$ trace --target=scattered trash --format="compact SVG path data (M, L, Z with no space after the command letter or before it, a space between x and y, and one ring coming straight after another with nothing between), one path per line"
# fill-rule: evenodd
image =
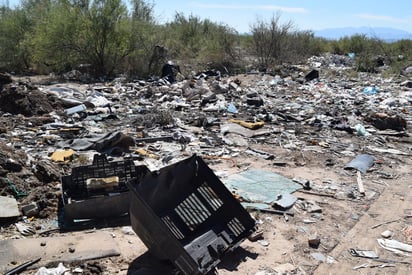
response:
M345 169L355 169L363 173L366 173L370 167L371 168L374 165L375 159L373 156L366 154L360 154L354 159L347 164L346 163Z
M134 232L132 227L130 226L124 226L121 228L121 232L126 235L135 235L135 232Z
M42 267L34 274L37 275L62 275L66 273L66 272L70 270L70 269L65 267L63 264L64 263L59 263L57 267L55 268L50 268Z
M26 269L34 264L35 264L41 260L41 258L36 258L38 259L31 260L21 264L18 266L4 273L4 275L10 275L19 274Z
M66 115L70 115L76 113L82 112L86 110L86 106L83 104L82 104L66 109L65 112Z
M365 192L363 182L361 176L361 172L359 171L357 171L357 176L358 190L361 195L365 195Z
M240 120L234 119L230 119L229 122L236 123L246 128L253 130L258 129L264 126L264 122L263 121L255 122L248 122Z
M366 136L370 135L362 124L356 124L355 126L355 130L358 136Z
M398 155L403 155L408 156L412 155L412 153L410 153L403 151L391 148L381 148L373 146L367 146L368 149L377 152L382 153L386 153Z
M227 108L227 111L234 114L238 113L238 111L234 104L232 103L231 102Z
M257 157L260 157L267 160L271 160L274 159L275 156L272 154L258 150L249 147L244 151L247 153L253 155Z
M133 178L139 178L146 174L150 170L145 166L135 166L132 160L117 161L109 162L105 155L96 154L93 159L93 163L89 165L74 167L71 175L61 177L62 189L64 222L68 226L77 219L101 219L107 217L111 217L120 216L128 212L130 202L129 193L125 183Z
M177 76L180 72L181 74L180 68L179 66L174 64L173 62L169 60L166 64L163 65L162 69L162 73L161 77L164 78L171 83L177 82L176 81Z
M314 252L310 254L312 257L318 261L322 262L326 262L326 256L323 254L318 252Z
M351 248L350 250L349 248L349 252L352 256L357 257L367 258L372 259L379 258L375 251L369 250L363 250L355 249Z
M400 221L402 219L397 218L399 219L396 219L380 223L375 225L370 228L372 229L377 228L377 227L391 223Z
M310 184L310 180L305 179L293 178L293 181L299 184L303 187L304 190L309 190L311 189Z
M258 240L257 242L264 247L266 247L270 245L270 243L268 241L264 240Z
M35 228L32 227L32 226L25 224L21 222L19 222L15 224L15 225L17 229L23 236L27 236L34 235L36 232Z
M293 265L290 263L286 263L278 265L273 268L276 273L277 271L277 274L293 274L293 273L297 268Z
M400 242L396 240L388 239L377 239L378 242L381 247L394 253L406 256L410 256L412 255L405 252L407 252L412 253L412 245L407 244Z
M263 238L263 232L264 234L263 230L261 230L259 231L253 232L248 238L248 240L254 242Z
M73 159L73 157L75 153L76 152L71 149L67 149L69 150L58 150L54 152L51 156L51 158L53 161L60 162L68 162Z
M217 168L219 176L230 191L224 197L209 188L196 189L196 184L185 186L177 192L182 206L165 218L164 214L174 208L155 213L175 238L183 236L181 255L192 254L187 262L204 265L201 270L212 269L216 262L246 237L254 220L234 218L224 202L233 198L261 221L264 233L256 234L255 241L265 236L269 246L264 248L258 243L247 244L259 249L247 252L264 250L269 253L258 257L268 257L275 249L283 252L286 260L296 267L295 273L310 273L319 262L307 254L316 248L307 247L297 251L285 246L284 239L296 237L294 229L283 235L285 227L298 224L298 232L304 232L310 245L324 251L341 241L338 235L353 226L381 193L383 187L389 190L406 177L407 165L411 155L409 125L411 121L411 81L406 77L407 69L401 77L378 73L387 67L380 67L377 73L355 72L352 67L357 61L355 53L344 55L327 54L309 58L307 64L275 66L272 71L252 71L234 76L225 68L191 72L182 80L179 67L172 63L166 65L162 78L140 79L100 79L98 83L82 82L86 77L77 69L63 74L63 78L75 80L57 84L53 75L24 77L0 73L0 195L1 248L5 251L0 258L0 272L41 256L40 266L53 267L48 258L55 263L82 259L80 253L106 256L119 253L114 241L126 239L136 245L143 245L130 240L135 231L127 226L109 232L99 229L122 221L120 227L130 222L129 210L132 195L125 183L133 179L153 177L166 165L173 165L194 152L199 152L204 160ZM74 237L69 244L61 245L61 230L79 229L83 226L108 234L104 242L87 234L99 247L99 251L89 251L78 246ZM400 211L390 220L380 223L379 216L373 229L394 221L398 227L396 233L383 232L382 238L402 237L401 241L410 244L411 236L408 224L412 217L411 210ZM367 260L370 267L396 265L394 272L403 271L395 261L375 258ZM162 189L167 203L174 192L167 189L175 183ZM333 262L333 258L325 254L317 257L326 263ZM50 249L54 244L61 249L43 255L41 250ZM167 235L162 232L151 237L155 242ZM18 232L16 221L30 227ZM351 171L339 171L343 167L356 171L356 184ZM197 240L203 249L188 248ZM10 254L15 244L18 249L18 258ZM265 268L267 273L275 273L274 264ZM102 261L102 265L116 265L117 261ZM124 258L120 257L120 270L125 270ZM407 201L406 194L401 194L395 198ZM90 270L83 264L80 269L87 274ZM362 202L362 207L352 208L356 202ZM177 177L185 179L186 169ZM103 273L99 265L93 273ZM197 194L187 200L185 194ZM382 260L376 266L368 262ZM98 154L100 161L91 163ZM361 175L373 169L373 174ZM288 177L303 177L291 181ZM371 155L362 159L361 153ZM310 260L308 265L297 264ZM160 253L168 246L161 246ZM245 272L243 265L238 272ZM346 214L343 220L340 211ZM110 247L104 247L106 240Z
M226 186L235 193L239 195L245 203L242 204L247 207L249 203L259 203L263 203L270 206L275 202L280 194L289 194L301 188L301 186L292 180L275 173L269 171L254 169L249 169L249 170L229 176L224 181Z
M363 91L364 94L367 95L375 95L377 92L377 88L375 87L367 86L369 87L365 87Z
M28 204L21 207L21 209L23 213L24 216L30 217L37 216L39 213L39 207L37 203L36 202L32 202Z
M277 200L273 202L273 206L274 208L287 209L293 206L297 200L297 198L291 194L287 193L282 194L278 195Z
M305 81L311 81L311 80L319 78L319 71L317 70L313 70L311 71L307 74L305 76Z
M20 216L20 212L18 206L18 204L15 198L6 197L4 196L0 196L0 219L3 218L7 218L16 217Z
M98 134L93 137L87 138L83 138L68 140L58 143L58 146L64 148L70 148L77 151L93 150L110 155L121 155L126 152L130 152L129 147L135 145L135 142L133 138L120 132L113 132L106 134Z

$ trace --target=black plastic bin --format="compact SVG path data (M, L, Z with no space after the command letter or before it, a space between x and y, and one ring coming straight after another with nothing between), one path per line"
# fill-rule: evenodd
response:
M100 155L98 154L94 156L93 163L90 165L75 167L72 170L72 174L61 178L64 218L65 222L74 222L77 218L78 220L91 219L98 219L118 216L129 213L130 193L125 183L133 178L138 179L150 171L146 166L136 166L131 159L109 162L104 154ZM88 188L86 180L107 178L109 177L117 177L117 183L109 188L105 187L97 188Z
M169 260L186 275L205 274L217 265L225 254L234 249L255 230L255 221L200 157L195 155L187 159L161 169L156 172L146 174L143 178L130 180L127 184L131 191L130 217L133 229L149 249L157 258Z

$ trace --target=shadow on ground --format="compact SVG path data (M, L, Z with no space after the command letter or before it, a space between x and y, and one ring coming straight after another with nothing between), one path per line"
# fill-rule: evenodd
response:
M165 260L160 260L154 256L150 252L146 252L137 258L131 263L130 263L127 275L183 275L179 270L172 265L169 261ZM217 267L220 269L225 269L229 271L236 271L239 264L242 262L246 261L247 258L256 259L258 254L250 252L240 247L239 247L224 257ZM216 274L214 270L206 275L211 275Z

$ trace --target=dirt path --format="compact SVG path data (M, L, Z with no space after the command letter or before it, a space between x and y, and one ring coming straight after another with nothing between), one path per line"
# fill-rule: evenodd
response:
M399 256L382 248L376 240L382 238L381 233L388 229L394 233L392 238L407 243L406 236L402 234L404 229L411 225L411 218L405 218L406 215L412 211L411 176L410 165L402 167L400 170L410 170L398 180L391 181L388 186L377 200L372 204L367 212L351 230L342 236L341 243L330 253L338 262L332 265L323 263L315 270L314 274L336 274L337 270L343 274L411 274L412 270L412 261L411 257ZM376 252L381 259L386 259L395 261L405 261L410 263L409 265L398 263L388 264L387 267L379 267L382 263L375 261L362 258L352 257L347 250L351 248L355 248L363 250L372 250ZM369 266L364 269L360 269L356 272L353 268L366 263Z

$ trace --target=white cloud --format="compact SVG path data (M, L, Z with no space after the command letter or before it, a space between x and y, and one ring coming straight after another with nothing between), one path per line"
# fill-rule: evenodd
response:
M405 19L398 18L389 16L381 15L377 15L365 13L360 13L362 14L355 14L355 16L361 18L365 19L383 21L397 23L409 23L409 20Z
M278 6L272 5L238 5L216 4L212 4L202 3L194 2L196 3L191 3L192 6L200 8L211 9L221 9L242 10L259 10L276 11L280 11L288 13L305 13L308 11L303 8L298 7L294 7Z

